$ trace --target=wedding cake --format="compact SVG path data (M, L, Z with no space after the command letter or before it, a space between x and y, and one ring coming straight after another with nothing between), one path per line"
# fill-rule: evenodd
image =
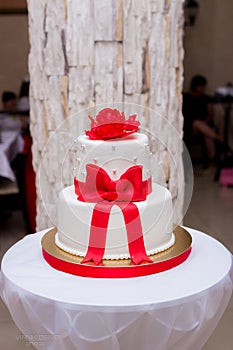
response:
M136 119L136 115L125 117L124 113L114 109L107 108L97 113L96 120L91 117L91 129L76 139L77 154L77 168L73 185L62 190L59 196L57 208L57 231L55 237L55 243L61 250L74 256L82 257L81 263L91 263L97 266L105 260L131 259L132 264L152 263L151 256L164 251L174 245L175 241L172 224L172 200L170 192L164 187L152 182L151 167L151 158L148 137L139 131L139 123Z

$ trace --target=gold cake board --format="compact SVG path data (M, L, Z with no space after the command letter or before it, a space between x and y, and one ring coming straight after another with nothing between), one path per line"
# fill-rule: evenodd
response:
M49 265L58 270L71 274L86 277L109 278L123 278L143 276L160 272L170 269L181 264L187 259L191 252L192 237L184 228L177 226L173 232L175 236L175 242L173 246L162 252L150 256L154 263L144 263L137 265L132 264L131 259L111 260L102 260L102 264L96 265L91 262L85 263L81 263L83 257L70 254L59 248L55 243L55 235L58 229L54 228L48 231L42 238L41 242L43 255L45 259L49 264Z

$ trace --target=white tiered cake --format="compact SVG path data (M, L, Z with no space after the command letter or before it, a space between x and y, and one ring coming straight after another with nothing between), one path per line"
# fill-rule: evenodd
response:
M175 240L172 230L172 201L170 192L163 186L151 183L150 158L148 139L146 135L134 131L139 128L131 127L133 131L122 133L112 138L108 128L102 129L107 135L100 139L94 135L100 126L92 119L92 130L94 134L87 133L78 137L77 141L78 167L74 185L64 189L60 194L58 202L58 213L57 232L55 240L57 246L68 253L84 257L85 261L92 260L98 264L98 259L91 257L98 254L100 259L116 259L131 258L134 262L139 263L147 256L166 250L174 244ZM115 110L106 109L99 113L110 114L116 112ZM137 125L134 116L129 118L131 126ZM114 119L112 126L115 131L114 125L119 126ZM143 250L145 254L138 257Z

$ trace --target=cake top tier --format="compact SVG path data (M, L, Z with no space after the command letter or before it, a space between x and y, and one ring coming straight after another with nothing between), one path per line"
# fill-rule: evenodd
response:
M86 135L82 135L77 138L77 165L76 178L80 181L85 181L86 175L86 168L88 164L94 164L104 169L108 174L112 180L120 179L118 178L131 167L137 165L142 166L143 180L147 179L151 176L150 171L150 156L148 139L146 135L137 132L140 124L140 122L136 120L136 115L132 115L126 118L123 112L107 108L98 113L95 121L90 115L89 117L91 121L91 129L86 131Z
M81 181L85 180L87 164L94 164L103 168L113 180L117 179L129 168L135 165L141 165L143 168L143 179L147 179L151 176L150 169L150 157L148 139L146 135L138 133L134 133L133 135L128 135L122 138L111 139L107 140L91 140L85 135L79 136L77 140L77 170L76 177Z

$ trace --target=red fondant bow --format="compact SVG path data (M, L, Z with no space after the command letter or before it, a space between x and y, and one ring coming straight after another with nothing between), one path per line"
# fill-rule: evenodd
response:
M89 244L87 252L82 262L94 261L95 264L99 264L103 259L105 247L109 217L112 206L117 205L121 208L125 222L128 241L129 252L132 260L135 264L139 264L144 261L151 262L153 261L147 256L144 244L140 216L137 206L132 202L145 200L147 196L151 191L151 178L144 181L142 179L142 166L134 166L130 168L121 176L119 180L113 181L106 172L105 170L95 165L87 164L86 169L87 170L86 181L82 182L74 178L75 192L78 196L78 200L89 202L97 202L94 208L91 224Z
M84 182L78 181L75 177L75 192L78 196L79 200L87 202L98 202L103 200L114 201L126 202L137 201L141 201L145 200L147 196L151 191L151 177L147 180L143 181L142 178L142 166L133 166L126 171L118 180L114 181L112 180L104 169L92 164L87 164L86 169L86 181Z

